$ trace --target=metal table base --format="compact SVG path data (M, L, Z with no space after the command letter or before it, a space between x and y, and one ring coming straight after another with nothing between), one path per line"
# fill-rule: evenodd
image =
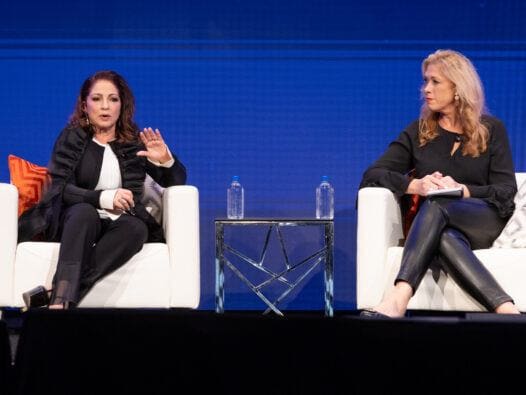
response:
M333 317L333 280L334 220L304 219L243 219L239 220L221 219L215 219L215 254L216 276L215 299L216 313L224 313L224 271L226 266L269 307L264 311L264 315L272 311L279 315L283 315L278 306L314 269L324 262L324 296L325 316ZM282 232L283 227L297 227L300 226L313 226L324 227L324 246L296 263L290 262L286 244ZM252 259L225 242L224 237L224 231L227 226L239 227L254 226L268 226L261 254L258 259ZM278 271L272 270L265 265L265 257L268 250L270 237L273 231L277 234L284 260L282 269ZM268 279L256 285L230 260L225 255L226 250L238 258L266 275ZM269 300L261 291L277 281L285 285L286 289L273 301ZM296 280L292 281L287 278L287 274L298 270L304 270Z

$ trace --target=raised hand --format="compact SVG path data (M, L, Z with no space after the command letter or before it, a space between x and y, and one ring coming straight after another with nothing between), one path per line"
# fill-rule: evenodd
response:
M169 161L171 158L168 152L168 150L159 130L157 129L153 130L150 126L150 128L144 128L142 132L141 131L139 135L146 149L146 150L136 152L138 156L144 156L152 161L162 163Z

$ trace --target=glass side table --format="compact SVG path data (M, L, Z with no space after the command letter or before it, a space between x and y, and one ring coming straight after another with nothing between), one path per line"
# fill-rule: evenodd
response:
M325 316L333 317L333 272L334 236L334 220L269 218L247 218L238 220L224 219L215 219L215 263L216 273L215 296L216 313L224 313L224 271L226 266L253 292L269 307L263 312L265 314L271 311L283 317L283 313L278 309L279 303L295 288L317 267L324 262L324 296ZM295 263L290 262L282 230L286 227L323 227L324 239L322 248L313 252L303 259ZM267 227L260 258L252 259L225 242L224 232L226 227L255 227L253 226ZM283 256L283 267L278 270L274 270L265 265L265 258L269 245L270 236L273 231L277 234ZM256 284L246 276L241 268L237 266L224 255L226 251L234 255L242 262L259 271L264 272L265 280ZM285 286L285 290L276 299L272 301L263 294L262 290L275 282L279 282ZM301 274L294 282L290 280L287 275L294 271Z

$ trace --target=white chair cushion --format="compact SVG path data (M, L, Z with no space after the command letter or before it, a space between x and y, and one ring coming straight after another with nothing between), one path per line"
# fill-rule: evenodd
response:
M170 304L170 278L171 272L169 264L168 249L167 245L162 243L146 243L140 252L119 269L105 277L94 286L95 292L90 292L81 303L80 307L115 307L130 308L147 306L151 307L168 308ZM59 243L35 242L25 242L18 245L16 253L16 261L14 277L13 299L17 307L23 306L22 293L39 285L45 285L49 290L55 272L59 249Z

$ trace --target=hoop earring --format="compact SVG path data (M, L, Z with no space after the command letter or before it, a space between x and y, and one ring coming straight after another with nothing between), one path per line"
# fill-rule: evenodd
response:
M86 112L85 115L85 121L87 126L91 126L91 124L88 116Z

